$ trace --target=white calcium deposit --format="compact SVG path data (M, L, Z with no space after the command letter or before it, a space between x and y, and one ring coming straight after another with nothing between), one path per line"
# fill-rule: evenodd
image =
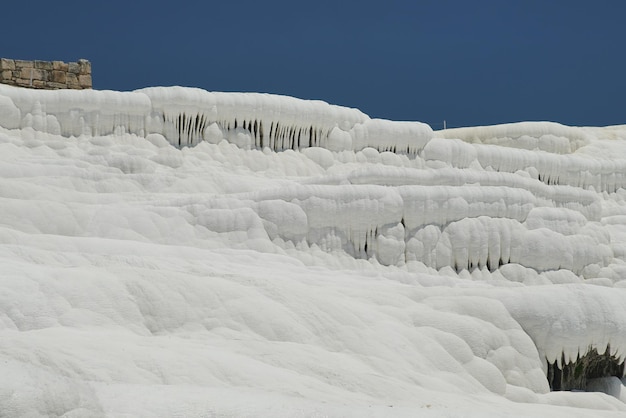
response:
M408 416L623 416L626 412L626 386L616 377L594 382L595 392L550 392L546 376L548 363L569 363L593 349L603 354L608 347L619 363L626 357L626 127L583 128L536 122L436 131L422 123L371 119L358 110L275 95L244 93L215 93L180 87L143 89L133 92L93 91L39 91L0 85L0 417Z

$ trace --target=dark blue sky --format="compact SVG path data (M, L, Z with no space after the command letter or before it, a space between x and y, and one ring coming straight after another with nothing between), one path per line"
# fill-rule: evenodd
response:
M86 1L7 1L1 8L0 56L11 58L73 61L83 57L92 61L94 89L128 90L157 85L184 85L219 91L256 91L290 95L358 108L373 117L427 122L438 130L445 118L450 126L480 125L527 120L549 120L574 125L626 124L626 1L531 0L465 1L430 0L342 1L253 1L247 0L191 1L132 0Z

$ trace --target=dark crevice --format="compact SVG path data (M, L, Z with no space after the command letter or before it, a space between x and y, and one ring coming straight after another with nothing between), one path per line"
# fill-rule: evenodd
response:
M178 137L174 139L179 147L192 146L205 139L205 132L208 126L214 123L218 125L221 131L225 133L240 128L248 131L253 138L254 147L262 149L268 147L277 152L290 149L295 151L309 147L321 146L323 140L327 139L328 134L322 129L317 129L312 125L304 127L295 125L290 126L284 125L277 121L271 121L269 131L265 133L262 121L257 119L242 119L234 118L230 120L210 120L202 111L191 115L182 112L174 117L169 117L163 112L163 119L167 122L173 122Z
M552 363L548 363L547 379L552 391L586 390L587 382L592 379L609 377L614 376L622 379L624 372L624 362L620 363L618 359L610 354L610 346L608 346L604 354L598 354L597 349L591 349L583 357L579 357L571 363L565 364L565 360L563 354L561 360L561 368L559 368L557 362Z

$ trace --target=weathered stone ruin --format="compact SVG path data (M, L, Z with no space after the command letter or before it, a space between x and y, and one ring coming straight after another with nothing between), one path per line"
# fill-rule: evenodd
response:
M67 63L60 61L29 61L0 58L0 83L29 88L40 89L92 89L91 63L85 59L81 59L76 62Z

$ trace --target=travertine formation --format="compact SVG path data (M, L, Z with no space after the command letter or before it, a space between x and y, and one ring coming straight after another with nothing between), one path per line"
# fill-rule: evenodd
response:
M611 349L609 344L604 353L599 354L596 348L590 348L586 354L578 356L576 360L567 363L563 357L559 366L557 361L548 364L547 377L551 390L587 390L589 382L593 384L594 379L600 379L614 376L620 378L624 375L624 371L625 363L620 361L614 356L610 354Z
M0 83L23 87L39 89L92 89L91 64L88 60L81 59L76 62L67 63L60 61L29 61L0 58Z

